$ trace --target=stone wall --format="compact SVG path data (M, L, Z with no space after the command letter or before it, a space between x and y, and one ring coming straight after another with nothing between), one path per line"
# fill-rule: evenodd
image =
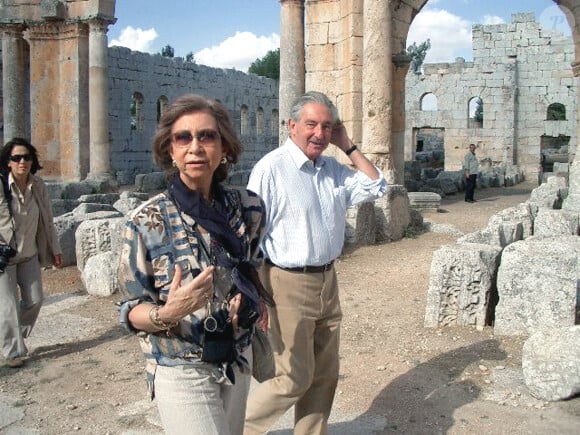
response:
M219 69L187 62L180 58L165 58L161 56L132 51L126 48L110 47L109 52L109 116L111 151L111 166L122 184L132 183L136 174L154 171L151 150L151 141L157 122L159 100L170 102L181 94L196 93L209 96L222 102L228 109L234 125L239 133L242 129L242 110L245 118L244 134L239 134L245 149L235 171L246 175L260 157L278 145L278 81L230 69ZM142 96L138 120L132 119L130 108L136 92ZM243 174L238 181L242 183L247 181Z
M576 88L570 65L574 60L574 47L571 39L554 30L542 30L533 13L512 14L512 24L473 25L473 62L466 62L459 57L455 63L425 64L423 75L416 75L411 71L407 74L406 95L405 161L412 160L416 147L418 130L425 127L445 129L445 170L459 170L469 143L476 143L478 158L489 158L494 165L502 163L518 165L527 177L538 174L542 137L570 136L570 154L574 155L576 144ZM479 96L483 101L484 122L481 129L469 125L469 100ZM548 105L561 102L566 109L566 121L546 121ZM421 111L421 99L430 92L437 98L437 111Z
M132 184L137 174L158 170L154 164L151 151L151 141L158 119L158 102L169 103L178 96L188 93L197 93L217 99L227 107L233 123L240 135L244 148L241 160L234 169L231 182L245 185L250 170L259 158L278 145L278 81L230 69L222 69L186 62L181 58L170 58L133 51L120 47L110 47L108 51L109 111L109 131L111 170L117 181L122 184ZM138 123L131 115L131 107L136 92L141 98ZM4 120L0 105L0 129ZM1 47L0 43L0 72L2 68ZM244 118L244 133L242 134L242 118ZM3 94L0 85L0 103ZM80 147L88 149L88 143Z

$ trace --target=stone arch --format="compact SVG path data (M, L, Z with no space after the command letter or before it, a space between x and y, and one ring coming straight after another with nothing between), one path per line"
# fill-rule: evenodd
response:
M157 123L163 115L167 109L169 102L168 98L164 95L163 95L158 98L157 103Z
M247 105L242 105L240 109L240 117L241 121L240 128L240 134L243 136L248 135L250 132L250 120L249 109Z
M484 105L483 100L480 96L474 96L469 99L467 106L467 120L468 120L467 124L468 128L483 128L484 118L484 113L483 109Z
M438 102L437 98L435 94L431 92L426 92L428 93L423 94L420 99L420 109L423 111L437 111L438 109Z
M566 120L566 109L565 105L561 103L556 102L551 104L547 107L546 116L546 121L559 121Z
M132 100L130 108L131 116L131 130L143 131L144 125L144 96L139 92L134 92L132 96Z

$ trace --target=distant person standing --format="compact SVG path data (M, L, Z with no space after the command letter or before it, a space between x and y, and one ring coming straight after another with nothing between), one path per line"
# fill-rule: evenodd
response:
M474 198L474 192L476 184L476 181L479 170L479 163L475 153L476 144L469 144L469 152L467 152L464 158L463 164L463 168L466 182L465 189L465 202L472 203L477 202Z

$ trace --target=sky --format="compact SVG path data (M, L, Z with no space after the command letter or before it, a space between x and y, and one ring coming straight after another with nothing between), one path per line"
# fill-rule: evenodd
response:
M280 5L278 0L117 0L115 14L117 22L108 29L109 46L117 45L144 52L158 53L167 45L173 47L175 56L183 57L193 52L196 63L221 68L233 68L246 72L252 62L279 47L280 17ZM424 63L443 62L454 62L458 56L468 61L472 60L471 27L475 24L490 24L511 23L511 13L524 12L533 12L543 28L557 30L566 35L572 34L561 10L550 0L429 0L427 4L415 18L411 26L407 40L407 46L414 42L420 43L429 38L431 45Z

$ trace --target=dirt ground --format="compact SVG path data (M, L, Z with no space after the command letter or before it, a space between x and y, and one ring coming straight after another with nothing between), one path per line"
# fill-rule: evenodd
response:
M580 398L556 403L543 402L530 396L521 378L521 351L525 337L495 337L491 327L481 331L468 328L424 329L423 322L432 253L442 245L454 243L456 236L432 232L392 243L348 249L337 263L344 316L341 347L341 375L333 413L353 416L350 420L330 425L330 433L425 434L580 434ZM143 359L135 337L129 336L119 329L115 304L119 296L104 298L86 296L76 266L44 272L46 294L62 298L68 295L85 296L82 303L72 306L65 314L84 320L88 334L85 338L33 348L26 367L19 369L0 368L0 392L14 395L25 412L20 424L44 434L81 433L85 434L158 433L159 429L143 417L147 406ZM431 222L450 224L466 233L485 228L490 215L526 200L535 184L526 182L514 187L476 190L476 204L465 203L461 195L443 198L440 213L428 213L423 216ZM49 333L70 335L67 322L60 320Z

